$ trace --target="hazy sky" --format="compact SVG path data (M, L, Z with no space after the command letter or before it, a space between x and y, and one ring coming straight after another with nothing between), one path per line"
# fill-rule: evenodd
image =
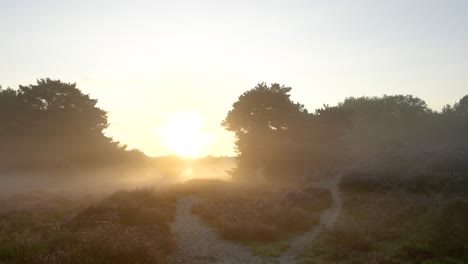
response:
M69 82L77 82L81 89L99 100L99 106L108 111L111 125L107 133L122 142L141 149L151 155L162 155L171 151L161 141L160 128L174 112L194 112L202 117L204 130L211 137L203 153L216 155L233 154L233 136L222 129L219 124L239 94L261 82L278 82L293 87L293 99L302 103L311 111L325 103L333 105L349 96L393 94L412 94L422 98L434 109L440 109L445 103L453 103L468 93L468 1L447 0L389 1L385 0L299 1L198 1L104 0L100 1L0 0L0 83L5 87L17 88L18 84L31 84L38 78L49 77Z

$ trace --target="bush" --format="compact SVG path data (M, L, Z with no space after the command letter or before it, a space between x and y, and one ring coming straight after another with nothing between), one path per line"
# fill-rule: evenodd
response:
M409 192L430 194L431 193L456 194L465 195L468 191L468 166L466 160L468 160L468 153L467 149L448 145L415 150L406 149L380 153L360 164L355 166L344 174L340 186L344 189L350 191L385 191L394 189L405 190Z
M317 195L317 198L313 197L316 202L310 206L306 206L302 203L286 199L287 190L298 190L297 186L281 184L274 182L255 182L246 184L241 182L229 182L218 180L196 179L174 186L173 189L177 194L202 196L204 200L192 208L192 212L198 215L210 225L219 230L221 235L226 239L246 241L274 241L282 238L294 232L304 232L320 222L320 212L331 204L331 192L311 185L307 191ZM304 191L295 191L305 195L312 196Z
M284 203L279 199L270 198L266 199L227 198L213 201L205 201L193 207L193 212L211 225L220 230L223 237L227 239L249 241L268 241L280 239L289 233L304 231L319 223L320 219L318 213L313 211L309 211L299 207L292 207Z

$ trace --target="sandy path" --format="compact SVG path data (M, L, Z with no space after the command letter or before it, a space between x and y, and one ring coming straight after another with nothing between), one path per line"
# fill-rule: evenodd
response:
M245 264L264 263L267 261L259 257L252 256L250 248L241 245L227 240L222 239L215 229L211 228L206 225L195 215L191 213L192 206L201 201L198 197L182 197L178 199L175 220L171 226L177 242L177 248L172 257L170 262L175 263L194 263L192 264L205 263L236 264L241 263ZM337 185L341 179L341 174L320 183L316 184L322 187L329 188L332 193L332 206L321 214L320 219L320 224L315 227L311 230L286 242L290 245L290 248L280 257L276 263L289 264L296 263L295 259L307 245L315 239L322 227L332 225L341 212L342 204Z
M322 227L329 226L333 224L341 212L342 207L342 203L340 195L338 189L338 184L341 179L341 175L337 175L331 179L319 183L316 185L326 188L330 188L332 195L332 206L328 209L323 212L320 217L320 224L316 226L311 230L307 232L302 235L296 237L289 241L290 247L279 259L279 263L284 264L296 263L295 259L307 245L311 243L317 236Z
M172 261L174 263L215 263L232 264L243 263L247 264L254 263L262 263L262 259L252 256L250 248L241 245L227 240L223 240L215 230L203 224L199 218L191 213L192 206L200 201L197 197L180 197L177 202L176 217L171 227L175 235L177 243L177 248Z

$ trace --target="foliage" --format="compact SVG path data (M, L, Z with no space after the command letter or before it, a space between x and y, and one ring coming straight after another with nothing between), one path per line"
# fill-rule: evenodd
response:
M302 104L294 102L290 98L291 88L275 83L270 86L260 82L256 87L243 93L233 105L222 124L227 130L235 133L237 139L236 144L238 166L232 173L239 178L265 177L270 179L299 178L306 176L314 169L323 165L333 155L327 155L331 143L339 137L348 125L346 121L347 114L338 108L326 106L322 109L317 110L315 115L309 114Z
M467 149L449 145L445 145L441 147L427 147L423 149L412 150L405 147L401 148L396 148L385 151L383 150L372 158L360 164L355 164L354 168L347 171L342 178L341 187L347 190L362 191L389 190L394 189L405 190L415 193L422 193L465 194L468 190L468 178L465 176L468 171L468 166L466 162L468 158L468 153Z
M28 168L53 166L70 164L100 164L125 159L125 148L104 135L104 129L108 127L107 115L105 111L97 107L97 100L83 93L77 88L75 83L67 83L47 78L38 80L36 84L25 86L20 85L18 90L8 89L0 90L0 146L2 150L0 157L0 167L7 168L19 168L24 169ZM130 156L134 156L131 152Z
M271 184L253 184L245 185L238 183L231 183L214 180L193 180L188 183L177 186L176 192L186 195L195 195L204 197L203 201L192 208L192 212L198 215L207 223L217 229L224 238L232 240L245 241L277 241L293 233L305 231L318 224L320 212L323 208L318 208L302 207L298 205L291 204L284 196L285 191L283 186Z
M349 97L335 107L326 106L310 115L301 104L289 100L290 87L282 91L282 97L289 107L271 107L269 98L278 91L261 83L255 88L244 93L234 105L222 125L237 134L238 166L234 175L245 177L262 175L269 179L296 180L298 175L316 175L319 170L323 172L331 166L344 168L340 189L345 192L344 212L337 225L321 233L320 238L307 249L300 260L305 263L466 263L467 256L468 233L464 223L468 221L466 212L468 185L467 175L468 143L468 95L452 106L448 105L440 112L432 111L422 99L408 95L385 95L381 97ZM211 222L218 215L224 215L223 222L230 218L221 206L213 203L202 208L202 212ZM284 129L267 126L279 119L283 121ZM294 105L299 106L288 116ZM228 206L232 201L224 201ZM220 228L226 228L216 222ZM233 208L240 211L244 208Z
M175 245L169 227L169 223L174 216L175 200L170 195L149 190L136 190L134 191L124 191L116 193L100 203L85 208L77 212L62 209L58 211L9 211L0 215L0 263L88 263L92 264L107 263L166 263L166 257Z
M376 191L358 191L345 188L343 211L337 223L333 226L321 232L318 239L309 246L301 255L302 263L465 263L468 259L467 251L468 231L465 224L468 219L468 200L448 194L443 195L414 193L410 191L398 190Z
M271 241L283 238L288 234L292 232L299 232L308 230L319 222L319 215L317 212L309 211L303 208L289 206L276 199L250 199L233 198L216 201L207 201L194 207L193 212L198 215L204 220L218 229L224 238L233 240L250 241Z
M307 118L307 111L303 105L293 102L290 98L290 94L291 88L275 84L269 86L264 83L260 83L254 88L240 95L238 101L233 104L233 109L229 111L226 118L221 124L228 130L235 133L237 139L236 144L236 150L238 153L238 165L237 175L244 173L252 174L262 173L261 170L268 170L263 173L273 173L273 169L269 170L276 162L278 158L269 154L278 154L283 152L283 147L287 147L293 145L293 141L299 124L301 120Z
M468 95L452 106L448 105L440 113L430 109L424 100L410 95L385 95L381 97L350 97L335 106L326 105L310 114L302 104L290 100L291 88L277 84L268 85L261 83L254 88L243 93L233 105L222 124L228 130L236 133L237 167L232 174L238 179L250 179L257 177L271 179L296 180L306 180L319 171L324 171L330 168L358 163L390 150L405 157L403 150L418 150L420 155L428 146L436 148L451 146L468 147Z

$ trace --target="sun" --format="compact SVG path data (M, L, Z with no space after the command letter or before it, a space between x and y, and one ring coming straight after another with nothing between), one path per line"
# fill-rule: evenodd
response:
M163 144L174 154L185 157L193 157L201 155L208 142L208 133L203 131L203 120L198 114L191 112L177 112L175 113L171 113L168 117L165 124L160 127L161 137Z

